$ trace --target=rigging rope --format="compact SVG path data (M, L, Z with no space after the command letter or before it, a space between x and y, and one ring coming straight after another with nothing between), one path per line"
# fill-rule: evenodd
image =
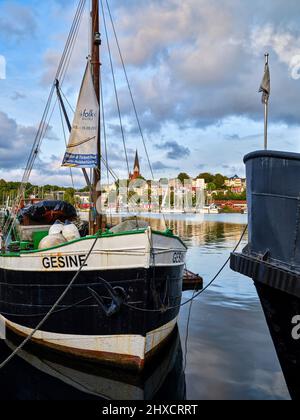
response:
M66 101L70 108L73 113L74 114L75 114L75 110L71 104L70 103L67 97L62 90L60 86L59 87L60 91L62 95Z
M112 15L108 0L105 0L106 2L107 7L114 35L116 42L117 47L119 54L123 69L127 84L131 99L138 127L143 143L147 159L151 174L153 181L154 179L154 174L148 151L146 144L145 138L143 132L138 114L136 105L128 75L125 63L120 46L119 40L117 34L116 29Z
M107 177L108 189L110 185L110 180L108 164L108 150L107 143L106 126L105 113L104 102L103 91L102 78L102 74L100 77L100 93L101 99L102 115L103 131L102 129L104 141L105 154L105 158L107 163L107 168L106 166L107 172ZM110 218L110 222L112 225L112 213L109 201L109 190L108 192L108 202ZM101 68L100 71L101 73Z
M63 133L65 143L66 147L68 146L66 133L65 130L63 114L62 108L60 102L59 103L59 108L61 121ZM72 185L73 190L75 190L75 187L73 173L72 168L69 168L70 174Z
M155 177L148 150L144 134L142 128L135 101L133 93L129 79L127 70L121 48L114 21L108 1L109 0L105 0L110 20L114 35L117 47L122 66L126 81L130 96L135 116L143 144L146 156L150 171L151 175L153 181L155 181ZM165 215L163 213L163 220L166 228L169 228ZM101 0L102 10L104 16L103 0Z
M127 165L128 177L130 177L130 170L128 157L126 145L125 135L120 106L119 98L117 88L115 74L112 57L111 49L109 39L108 31L104 9L102 0L101 1L101 6L103 17L103 22L104 26L107 45L108 51L111 70L113 82L116 101L117 106L120 125L123 144L126 162Z
M57 102L56 100L51 112L51 106L55 90L55 83L53 83L50 92L34 142L30 154L24 173L17 198L14 205L16 214L14 215L13 220L9 219L5 228L8 233L7 240L8 240L10 234L14 228L17 218L17 211L19 208L22 200L26 193L26 188L36 160L40 150L41 144L49 128L51 119ZM67 40L54 80L61 80L63 82L70 63L70 61L78 34L82 17L86 2L86 0L80 0L76 12Z
M216 280L223 271L229 262L230 262L231 254L230 254L228 258L225 262L221 267L217 273L209 283L200 291L191 298L182 304L169 307L158 310L150 310L136 307L129 304L124 303L124 305L131 309L139 312L152 313L156 313L167 312L171 310L179 309L194 301L194 300L205 292ZM236 251L240 245L247 231L248 227L248 225L246 225L238 242L232 252L232 253L236 252Z

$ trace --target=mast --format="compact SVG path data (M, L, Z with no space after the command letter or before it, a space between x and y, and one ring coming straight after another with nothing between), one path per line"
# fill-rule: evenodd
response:
M91 37L92 35L91 44L91 61L93 76L94 87L99 104L100 104L100 53L101 39L100 30L99 7L99 0L92 0L91 25L92 23ZM97 212L97 203L101 196L100 186L101 176L101 117L99 111L99 125L98 123L99 130L98 135L97 154L98 158L97 167L93 172L93 179L92 198L93 204L90 213L90 234L94 234L102 228L102 215Z

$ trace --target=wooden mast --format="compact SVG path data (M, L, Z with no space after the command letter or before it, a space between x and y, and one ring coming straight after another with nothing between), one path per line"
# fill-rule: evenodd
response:
M100 65L101 67L100 58L100 49L101 43L99 15L99 0L92 0L92 8L91 17L92 26L91 37L92 35L91 44L91 62L93 74L93 79L96 95L100 106ZM99 126L98 137L97 154L98 158L97 167L94 171L93 178L93 189L92 194L93 208L90 214L90 233L94 234L102 228L102 215L97 210L97 203L101 198L100 182L101 180L101 118L99 112ZM98 204L98 210L100 210L100 204Z

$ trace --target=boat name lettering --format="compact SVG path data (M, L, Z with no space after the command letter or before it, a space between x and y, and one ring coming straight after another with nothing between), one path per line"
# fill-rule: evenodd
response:
M42 262L45 269L55 269L74 268L87 267L87 264L85 263L86 257L86 255L76 255L72 256L63 256L45 257Z
M173 258L173 263L183 263L184 261L184 253L182 252L175 252Z

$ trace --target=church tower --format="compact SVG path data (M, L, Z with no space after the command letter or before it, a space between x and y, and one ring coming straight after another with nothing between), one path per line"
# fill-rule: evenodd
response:
M141 177L140 166L139 160L138 151L136 151L135 159L134 163L133 174L130 174L130 180L135 180Z

